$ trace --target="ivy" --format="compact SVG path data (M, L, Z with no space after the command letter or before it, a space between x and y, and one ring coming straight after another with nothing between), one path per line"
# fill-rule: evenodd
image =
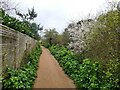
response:
M120 89L120 84L119 86L120 81L119 79L119 75L117 75L117 72L119 72L119 67L120 65L118 60L109 60L112 61L108 63L107 66L108 68L105 69L103 65L102 66L99 62L95 61L97 62L92 62L92 60L88 59L81 59L79 58L77 59L75 54L73 53L69 50L63 46L52 46L50 47L49 48L49 49L51 52L55 57L58 61L60 65L63 69L66 74L72 79L73 79L76 86L78 88L81 90L97 90L95 89L100 90L113 90Z
M8 76L4 77L3 82L3 89L9 89L14 90L18 89L17 90L19 89L24 90L28 89L32 89L33 84L36 77L36 72L38 67L38 63L39 57L41 53L41 50L40 45L37 45L35 49L29 54L27 60L28 58L28 63L24 65L24 66L19 69L8 68L7 71L7 75Z

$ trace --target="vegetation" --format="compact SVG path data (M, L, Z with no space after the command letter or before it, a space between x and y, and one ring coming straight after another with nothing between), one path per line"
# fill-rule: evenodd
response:
M82 49L80 49L79 52L74 51L75 52L72 52L72 48L66 48L66 46L60 46L63 44L59 44L59 45L53 42L53 43L48 45L49 48L51 52L55 57L58 61L60 65L63 69L66 74L69 75L70 78L74 80L75 83L78 88L88 90L88 89L92 90L96 89L101 90L113 90L120 89L120 46L120 12L117 10L111 10L106 13L99 16L96 20L92 20L92 27L90 23L89 22L90 28L88 25L87 27L88 31L79 33L78 32L74 27L74 26L75 25L78 25L78 23L71 26L71 27L70 26L71 24L67 27L70 27L71 29L72 26L72 29L74 33L72 33L68 30L69 28L66 28L67 32L68 31L69 40L70 40L66 45L70 45L70 43L69 42L73 42L74 47L77 48L78 48L76 44L75 44L77 39L79 41L78 44L79 45L83 45ZM82 34L83 36L82 40L79 39L82 39L78 36L81 36ZM77 30L82 30L81 27ZM83 42L84 42L84 44L80 44ZM81 22L85 21L83 20L84 21L79 21ZM85 22L87 23L86 19ZM78 49L76 49L77 51L78 51ZM71 39L72 36L72 41Z
M120 45L119 41L120 43L120 12L116 10L114 11L110 11L105 14L99 16L96 23L95 23L94 27L91 28L91 32L87 35L87 38L85 42L86 42L86 48L85 48L87 52L86 53L86 57L90 58L94 60L96 60L96 59L104 63L104 64L108 62L109 62L110 59L118 59L119 56L120 58L120 56L119 52L120 53L118 49L119 49L118 46Z
M48 29L46 29L44 37L45 37L45 42L50 44L51 45L56 43L56 37L58 36L58 32L54 29L46 30Z
M25 57L27 64L25 62L19 69L17 68L18 69L12 68L7 68L6 70L6 74L5 72L4 76L0 76L0 83L2 83L3 87L2 89L5 90L3 89L17 90L22 89L20 90L32 89L32 87L34 83L34 81L36 77L36 72L38 67L38 63L39 57L41 53L41 48L39 43L38 42L36 48L32 50L32 52ZM37 17L37 13L35 11L33 7L30 11L30 9L28 9L28 13L24 14L23 14L20 12L16 11L16 14L21 17L21 20L19 20L15 18L10 16L11 15L6 14L7 10L3 7L1 8L0 9L0 18L1 22L0 23L7 26L11 28L27 35L37 40L41 39L40 38L39 31L43 29L44 28L39 25L41 24L37 24L34 22L30 22L32 21ZM4 1L2 3L6 4L4 2ZM5 4L8 6L10 5ZM13 9L16 10L16 8Z
M63 46L59 47L61 46L53 46L49 47L49 48L51 52L55 57L58 61L61 67L62 67L66 74L68 74L74 81L78 89L79 88L83 90L83 89L87 90L85 89L90 89L94 90L92 89L105 90L111 90L111 89L113 90L120 89L119 82L120 84L119 77L116 76L118 71L117 71L120 65L120 63L115 63L111 60L112 61L108 64L107 65L108 67L105 71L100 63L99 65L99 62L93 62L89 59L84 59L82 60L76 59L76 55L69 50L67 49Z
M99 90L113 90L120 89L120 13L117 9L113 9L101 15L95 20L90 19L84 20L79 21L78 23L72 24L69 25L62 34L60 34L54 29L50 29L48 30L46 29L44 37L43 42L42 42L45 47L48 47L51 52L55 57L58 61L60 65L63 69L66 74L72 79L73 79L77 87L83 90L83 89L92 90L98 89ZM38 58L41 51L40 46L38 46L35 51L32 52L28 57L28 63L22 67L18 70L13 70L15 69L8 68L7 72L8 72L6 77L4 81L3 79L3 84L4 88L13 88L20 89L31 88L36 75L35 73L37 69ZM34 19L37 15L34 10L34 8L31 9L33 10L28 10L28 13L24 14L17 12L15 13L21 17L22 21L18 20L15 18L11 17L8 15L1 9L0 14L2 14L2 24L12 28L30 36L36 39L40 38L37 31L42 29L42 27L41 27L35 23L31 23L30 21ZM68 44L75 48L73 53L71 48L67 48ZM81 28L83 24L84 28Z
M36 72L38 67L38 63L39 57L41 53L41 50L39 42L34 50L33 48L33 51L28 55L27 59L28 63L24 65L24 66L19 69L8 68L7 71L7 73L5 77L4 78L2 84L3 82L3 89L19 90L19 89L23 90L30 89L32 90L32 88L34 81L36 77Z
M85 50L86 52L84 54L85 57L88 58L94 62L98 61L101 65L102 63L102 67L105 71L106 72L111 68L112 73L114 77L120 78L120 49L119 45L120 47L120 12L117 10L112 10L108 12L99 16L94 26L95 27L92 27L90 32L91 33L87 34L87 37L85 41L86 42L86 46ZM115 65L114 67L115 64L119 66L115 69L114 70ZM113 67L112 64L112 63L114 63ZM109 67L108 65L109 63Z
M43 41L43 45L46 47L48 47L54 44L54 45L59 44L57 45L62 45L67 46L70 41L69 36L69 34L67 30L66 30L61 34L60 34L55 30L57 29L46 29Z
M25 14L27 15L26 17L23 13L23 15L19 13L20 14L16 13L19 15L21 15L22 18L23 16L23 21L21 21L13 17L12 17L5 13L5 12L1 7L0 11L0 15L2 23L2 24L7 26L18 31L23 33L35 39L39 39L40 37L38 33L38 31L43 29L43 28L39 26L41 25L37 25L36 23L29 23L31 22L26 20L31 20L35 18L36 16L35 17L36 13L34 16L34 12L35 13L33 8L31 11L29 9L29 14Z

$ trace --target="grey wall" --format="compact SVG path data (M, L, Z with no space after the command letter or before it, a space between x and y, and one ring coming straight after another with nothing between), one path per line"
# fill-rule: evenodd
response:
M22 60L31 50L35 45L35 43L36 41L30 37L24 34L10 28L0 24L0 57L2 64L0 62L0 67L3 71L7 68L5 67L10 67L19 68L22 61L23 63L23 60Z

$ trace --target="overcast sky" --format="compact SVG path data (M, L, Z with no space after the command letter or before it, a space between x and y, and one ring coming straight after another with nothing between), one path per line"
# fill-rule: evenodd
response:
M43 28L56 28L58 32L60 32L64 31L64 28L66 28L68 24L72 21L78 21L80 20L88 17L89 13L91 14L91 17L95 16L97 12L103 11L107 8L107 4L106 1L116 1L114 0L11 0L12 2L19 3L17 7L20 11L24 13L28 11L27 10L28 8L32 8L34 5L35 11L36 11L38 15L36 19L34 20L38 23L39 23L45 27ZM116 0L118 1L120 0Z

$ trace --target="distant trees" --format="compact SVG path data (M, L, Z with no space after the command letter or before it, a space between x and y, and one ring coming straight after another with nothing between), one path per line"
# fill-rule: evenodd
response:
M44 40L51 45L56 44L61 45L65 45L66 47L69 42L69 35L67 30L65 28L65 31L61 34L58 33L55 28L53 29L46 29L45 31Z
M51 45L54 44L56 44L56 39L58 35L58 33L55 28L53 29L46 29L45 32L45 36L44 34L45 40L45 41Z
M62 34L62 41L64 46L68 46L68 43L70 43L70 36L69 32L67 28L65 28L64 32Z

